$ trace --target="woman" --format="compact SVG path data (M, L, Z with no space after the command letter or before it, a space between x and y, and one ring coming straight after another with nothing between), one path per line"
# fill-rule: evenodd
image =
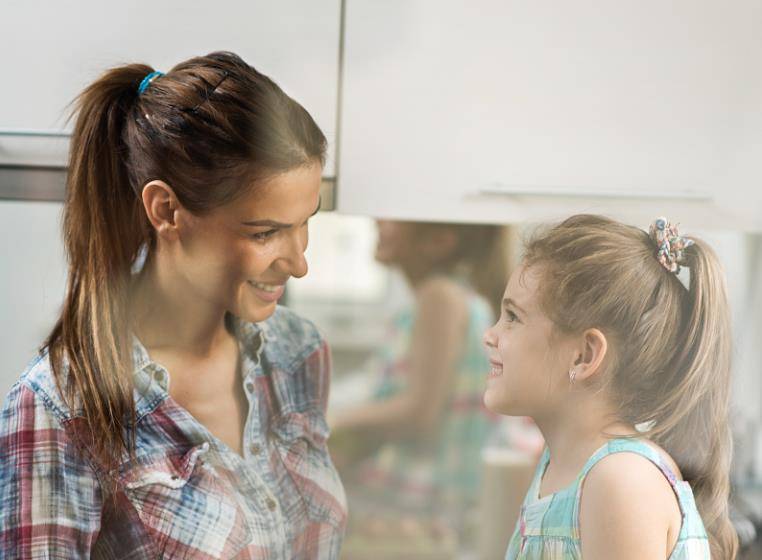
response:
M80 94L71 148L63 235L69 259L69 283L61 315L43 348L11 390L0 414L0 558L117 558L337 558L346 517L344 492L326 449L327 429L324 418L329 376L329 351L312 324L276 305L288 279L306 274L307 221L317 211L326 140L310 115L275 84L232 53L216 53L182 62L165 75L143 65L128 65L110 70Z

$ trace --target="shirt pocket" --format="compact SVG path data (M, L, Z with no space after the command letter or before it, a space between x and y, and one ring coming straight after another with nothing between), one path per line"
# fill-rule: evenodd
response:
M217 478L213 470L204 465L203 457L210 445L205 443L182 453L159 453L141 458L123 472L122 481L125 494L152 535L161 552L169 545L176 550L178 544L192 551L201 551L214 557L225 551L225 553L245 547L251 536L235 497Z
M322 414L316 410L306 412L295 412L282 415L272 427L272 435L281 460L304 504L309 518L313 521L330 524L341 529L345 526L347 514L346 499L343 486L332 462L326 446L329 430Z

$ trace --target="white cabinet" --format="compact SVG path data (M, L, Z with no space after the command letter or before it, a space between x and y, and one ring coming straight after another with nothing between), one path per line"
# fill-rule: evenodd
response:
M61 2L34 0L5 0L0 21L0 50L3 54L0 129L23 129L46 130L63 128L67 104L89 83L110 66L130 62L145 62L164 72L182 60L217 50L229 50L237 53L259 70L273 78L283 89L308 109L327 136L330 146L325 176L334 175L340 8L339 0L217 0L213 2L190 2L179 0L138 0L127 2L84 0ZM24 139L0 137L0 162L63 163L67 147L44 139Z
M686 226L762 230L762 4L757 0L622 1L481 0L477 2L446 0L346 0L345 64L337 208L343 212L412 219L515 222L555 219L577 212L603 212L644 226L662 213Z

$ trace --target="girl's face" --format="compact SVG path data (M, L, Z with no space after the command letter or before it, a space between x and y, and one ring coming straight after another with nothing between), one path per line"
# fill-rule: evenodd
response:
M317 164L286 172L265 180L250 193L203 216L194 216L186 211L182 213L183 226L175 252L175 266L181 276L179 289L188 289L192 300L226 310L246 321L257 322L266 319L273 313L289 277L303 277L307 272L307 265L304 255L308 240L308 219L318 211L322 167Z
M487 408L496 413L507 415L540 417L557 405L568 391L568 361L562 358L572 356L572 345L559 334L551 338L553 323L539 308L537 301L538 274L536 270L520 266L512 275L505 290L500 316L496 324L487 330L484 339L491 367L483 400Z
M457 233L450 227L442 224L434 225L422 222L385 220L376 220L378 235L375 257L378 262L387 266L397 266L405 270L426 270L447 259L453 254L459 241Z
M377 245L375 255L376 260L385 265L397 265L408 261L415 252L415 225L411 222L388 220L382 220L378 219L376 223L378 234Z

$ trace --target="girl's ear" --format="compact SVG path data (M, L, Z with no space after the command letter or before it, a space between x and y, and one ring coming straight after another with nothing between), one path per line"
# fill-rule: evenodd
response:
M580 349L574 362L570 369L570 378L572 382L590 379L601 371L601 367L607 351L607 340L605 335L598 329L593 328L586 330L583 334Z

